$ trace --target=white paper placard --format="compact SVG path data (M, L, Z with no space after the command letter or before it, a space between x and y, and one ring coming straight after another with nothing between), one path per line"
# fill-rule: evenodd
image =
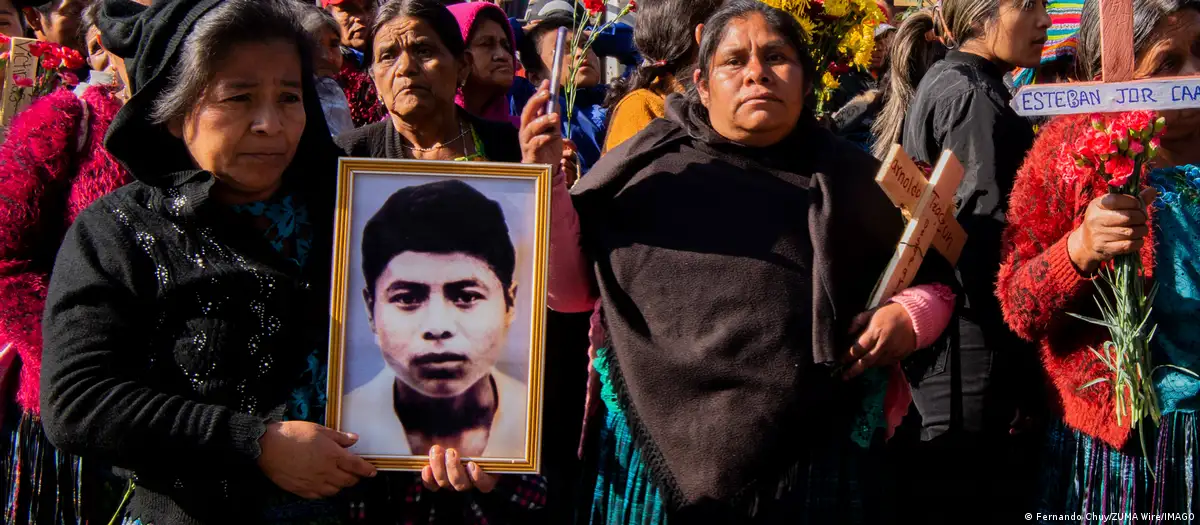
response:
M1141 110L1164 110L1200 107L1200 77L1182 77L1166 79L1154 79L1115 83L1070 83L1033 85L1020 88L1010 103L1019 115L1028 116L1074 114L1097 112L1117 112Z

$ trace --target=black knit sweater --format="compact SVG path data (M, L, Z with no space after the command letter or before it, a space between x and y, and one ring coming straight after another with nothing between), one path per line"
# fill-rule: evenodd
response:
M317 244L304 274L273 251L258 231L239 221L240 217L219 204L201 202L206 176L202 176L167 191L137 182L103 198L82 213L66 237L57 260L47 302L42 402L44 426L52 442L62 450L132 470L138 486L130 511L146 523L221 523L223 517L255 515L255 508L277 491L257 469L258 443L268 419L277 419L309 353L326 338L328 261L316 255L330 252L328 242Z
M98 200L78 217L63 241L49 288L45 315L41 402L43 423L49 440L64 451L131 471L138 486L127 510L131 516L156 525L260 522L263 508L288 497L257 469L258 443L268 421L277 419L312 350L328 343L328 290L337 156L310 79L304 85L307 124L295 159L284 175L284 191L307 205L313 232L311 255L303 271L279 255L247 218L209 198L215 176L195 168L183 142L149 119L151 106L164 87L169 68L192 24L221 0L176 0L147 8L110 0L100 23L106 40L127 54L127 67L138 90L111 125L105 145L138 181ZM124 33L134 34L125 45L119 40Z

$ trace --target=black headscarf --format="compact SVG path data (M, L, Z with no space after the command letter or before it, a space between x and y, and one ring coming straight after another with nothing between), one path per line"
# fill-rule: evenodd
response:
M221 4L224 0L156 0L150 7L128 0L104 0L97 23L105 48L124 59L133 96L116 116L107 133L105 146L137 179L147 184L160 187L181 186L186 182L200 179L204 183L181 189L193 207L204 201L213 181L211 175L196 169L183 141L171 134L165 125L154 123L151 118L155 102L167 87L173 66L179 62L183 46L198 20ZM311 63L302 60L303 94L306 124L296 155L284 176L285 183L298 184L301 190L310 191L322 187L316 194L331 197L335 179L337 151L332 142L316 92Z

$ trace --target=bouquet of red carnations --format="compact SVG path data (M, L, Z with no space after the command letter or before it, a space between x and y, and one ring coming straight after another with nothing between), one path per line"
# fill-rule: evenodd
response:
M73 87L80 82L73 70L81 69L85 63L83 56L76 50L49 42L35 41L30 44L29 51L32 56L37 57L39 61L36 75L32 78L22 75L13 76L13 81L16 86L24 88L33 88L33 99L48 94L60 85ZM0 48L8 50L0 54L0 69L6 70L11 56L11 38L0 34Z
M1108 329L1111 338L1100 349L1090 349L1109 372L1108 377L1099 377L1081 386L1080 390L1103 384L1112 385L1118 426L1128 421L1131 429L1138 430L1144 450L1145 442L1142 423L1148 418L1156 427L1162 417L1152 377L1153 373L1149 345L1156 329L1150 318L1157 284L1146 277L1140 252L1118 256L1101 268L1096 301L1102 317L1092 318L1076 314L1072 316ZM1077 137L1072 155L1063 157L1062 171L1070 183L1077 178L1094 176L1097 172L1107 181L1109 192L1138 197L1145 188L1148 162L1157 155L1166 120L1151 111L1138 111L1112 115L1096 114L1091 117L1091 130Z

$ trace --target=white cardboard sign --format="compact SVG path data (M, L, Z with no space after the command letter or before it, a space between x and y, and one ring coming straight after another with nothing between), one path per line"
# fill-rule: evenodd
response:
M1019 115L1030 116L1073 114L1096 112L1104 113L1143 110L1167 110L1200 107L1200 77L1181 77L1177 78L1155 79L1113 83L1073 83L1032 85L1020 88L1010 103Z

